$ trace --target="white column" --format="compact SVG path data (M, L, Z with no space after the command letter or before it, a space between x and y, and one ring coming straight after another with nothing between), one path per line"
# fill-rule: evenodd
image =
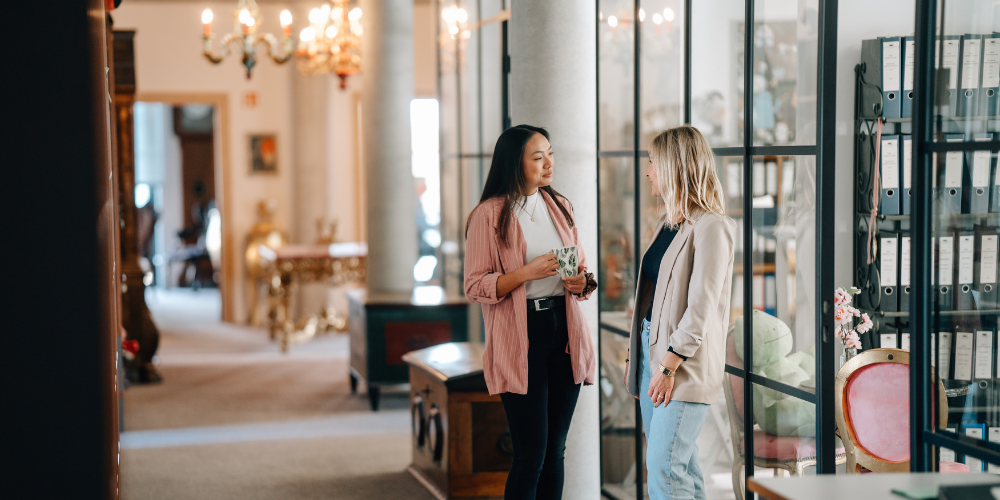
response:
M587 256L590 269L597 273L597 181L595 0L512 0L510 32L511 48L511 116L513 125L525 123L546 128L551 134L551 143L556 154L556 167L553 186L573 203L581 243ZM600 498L598 385L582 388L567 442L564 499L595 499ZM598 307L596 297L581 303L597 349Z
M411 170L410 103L414 97L413 0L362 0L364 34L362 40L364 91L362 102L362 166L366 180L367 231L369 249L367 286L370 292L411 292L414 284L413 270L418 254L415 214L416 196Z

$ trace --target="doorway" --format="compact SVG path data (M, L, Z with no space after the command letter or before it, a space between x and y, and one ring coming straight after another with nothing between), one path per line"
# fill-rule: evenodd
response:
M226 235L229 227L224 201L226 180L225 129L225 96L139 96L135 105L136 181L137 232L139 237L140 262L145 272L144 280L153 293L169 288L185 288L196 291L202 288L218 288L221 300L223 321L232 321L230 306L232 248Z

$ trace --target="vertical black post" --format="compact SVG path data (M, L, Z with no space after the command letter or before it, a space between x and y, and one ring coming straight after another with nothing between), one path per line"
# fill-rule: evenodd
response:
M817 474L834 474L836 467L834 430L836 426L834 389L836 373L834 362L835 348L831 333L833 322L833 308L830 300L834 286L834 192L836 180L835 143L837 41L838 0L820 0L818 17L817 110L817 190L818 194L816 218L817 230L816 261L819 265L816 286L816 371L817 375L816 396Z
M743 191L743 242L744 340L744 421L745 476L744 489L748 478L753 476L754 465L753 452L754 448L753 387L751 376L753 369L753 345L752 341L753 323L752 315L753 309L753 243L752 216L753 170L752 166L753 128L753 73L755 0L746 0L745 9L744 53L743 132L743 170L744 174Z
M440 23L441 15L440 4L435 4L434 29L435 36L436 56L435 64L436 68L436 92L438 108L439 132L439 187L445 178L445 172L446 152L444 146L443 104L442 85L442 67L441 63L442 53ZM449 266L446 262L447 256L441 251L440 246L436 251L436 256L442 265L436 266L435 273L440 273L443 286L447 289L448 283L450 278L446 270ZM446 207L444 200L444 189L439 188L439 207ZM445 228L444 217L439 218L439 227L443 235L445 235ZM460 279L464 280L464 275Z
M481 185L485 184L484 173L484 162L483 155L484 151L483 132L483 93L482 82L483 78L482 63L483 56L482 43L482 0L477 0L476 25L479 27L476 29L477 47L477 142L477 152L479 157L478 161L479 167L478 181Z
M512 126L510 111L510 96L509 92L510 68L510 58L508 44L509 37L508 33L509 25L509 20L504 20L501 25L502 37L502 122L502 131Z
M597 188L596 198L597 204L597 220L599 229L601 218L601 194L600 171L601 164L600 155L600 50L600 31L601 27L600 0L595 0L594 24L595 28L595 112L595 139L597 146L597 155L595 155L596 169L596 175L595 184ZM599 450L600 483L602 491L604 487L604 468L603 439L599 439ZM602 366L603 351L600 347L603 332L598 325L598 340L596 352L597 356L597 365ZM602 411L604 395L603 391L598 390L599 402L598 428L600 429L600 421L603 417ZM601 244L597 245L597 263L602 262ZM601 301L600 292L597 297L600 319ZM504 41L506 41L506 21L504 27ZM635 418L634 422L640 422L641 418Z
M640 270L641 254L641 232L640 225L641 217L640 146L640 78L641 28L639 18L640 4L641 0L634 0L633 25L634 48L633 57L633 111L634 115L633 138L633 146L634 214L633 218L634 280L638 284ZM643 435L641 419L637 417L635 434L636 476L636 499L644 499L644 476ZM641 417L641 409L638 399L635 403L636 416Z
M934 95L935 91L935 70L933 64L937 1L933 0L917 0L915 18L914 99L912 122L913 129L912 208L911 270L913 283L910 308L911 334L910 379L911 423L910 428L911 472L932 471L932 449L923 439L932 422L929 393L931 385L929 350L927 345L932 327L931 277L932 241L932 218L933 210L931 192L932 181L931 156L925 146L932 140Z
M454 39L455 45L455 93L456 115L457 119L456 126L456 156L458 164L457 174L458 194L458 221L462 221L465 219L464 214L465 207L464 160L463 153L464 149L463 140L462 97L461 68L463 63L461 41L461 33L460 31ZM459 257L464 263L464 252L465 248L464 241L464 232L459 228L460 234L459 241L463 243L459 245Z
M691 45L692 36L691 32L692 26L692 0L685 0L684 15L684 94L684 108L683 124L690 124L692 119L691 112L691 101L692 97L691 86L692 73L691 68L691 54L692 50Z

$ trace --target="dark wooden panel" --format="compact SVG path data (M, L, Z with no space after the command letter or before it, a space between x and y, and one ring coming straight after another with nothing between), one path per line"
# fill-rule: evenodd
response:
M426 348L451 341L451 335L452 327L450 322L442 321L425 321L421 322L385 322L386 365L400 365L404 364L402 356L408 352Z
M505 413L501 402L480 402L471 404L472 422L472 473L489 472L506 472L510 470L513 456Z

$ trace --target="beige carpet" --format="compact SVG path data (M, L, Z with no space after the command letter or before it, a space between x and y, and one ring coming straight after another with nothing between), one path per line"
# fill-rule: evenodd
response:
M147 300L162 334L157 364L165 381L158 385L133 386L125 392L125 412L121 459L123 499L302 499L433 498L404 470L410 461L409 418L405 393L385 394L380 412L370 413L365 395L350 395L348 380L348 342L345 334L326 335L292 347L290 354L282 354L263 330L219 323L219 296L213 289L196 292L151 290Z

